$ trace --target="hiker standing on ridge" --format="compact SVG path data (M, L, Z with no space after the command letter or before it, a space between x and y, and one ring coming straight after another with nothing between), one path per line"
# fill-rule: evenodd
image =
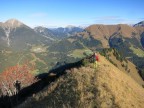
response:
M97 53L94 53L93 57L94 61L94 68L96 69L98 65L99 57Z
M21 82L17 80L14 82L15 92L15 94L18 94L21 88Z

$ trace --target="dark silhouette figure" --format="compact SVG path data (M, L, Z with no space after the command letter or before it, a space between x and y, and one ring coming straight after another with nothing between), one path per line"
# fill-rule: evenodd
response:
M16 81L14 84L15 89L16 87L16 94L19 93L20 89L21 91L21 82L17 80Z

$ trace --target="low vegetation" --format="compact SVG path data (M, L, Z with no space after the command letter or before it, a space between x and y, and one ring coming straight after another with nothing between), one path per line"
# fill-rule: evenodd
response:
M110 53L112 52L114 56L115 56L118 61L123 62L123 61L127 62L127 61L116 49L112 48L106 48L108 49L104 49L99 53L102 55L106 57L111 63L117 67L117 64L113 62L114 61L110 58L111 54Z
M133 78L141 85L143 84L142 77L143 79L143 74L142 69L137 68L135 65L126 58L121 55L117 50L113 48L108 48L110 49L104 49L100 52L101 54L102 55L106 57L107 59L108 60L114 65L122 71L129 75Z
M19 87L19 89L21 89L28 86L32 84L36 81L34 74L33 76L31 72L34 70L33 66L32 66L29 64L25 64L21 66L17 65L12 67L10 67L0 74L0 90L2 94L0 94L4 96L6 95L10 96L15 95L17 91L16 90L15 84L17 80L20 84L18 85Z

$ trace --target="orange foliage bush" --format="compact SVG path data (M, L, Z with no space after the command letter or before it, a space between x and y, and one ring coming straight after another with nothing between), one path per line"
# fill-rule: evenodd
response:
M0 87L2 94L3 95L7 95L11 96L15 94L16 94L16 89L15 85L14 85L16 81L18 81L22 84L20 85L22 89L23 88L32 84L32 83L36 82L35 76L30 73L31 72L34 70L34 66L33 66L29 64L25 64L21 66L19 65L13 66L8 68L3 72L0 74Z

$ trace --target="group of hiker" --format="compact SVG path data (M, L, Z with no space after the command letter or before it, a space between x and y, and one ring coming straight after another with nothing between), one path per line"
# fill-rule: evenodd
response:
M99 60L99 57L97 53L94 53L93 58L94 56L94 68L97 68Z
M92 53L87 55L85 54L86 55L86 59L91 63L93 63L93 67L96 69L98 67L99 57L97 53L96 52L92 52Z

